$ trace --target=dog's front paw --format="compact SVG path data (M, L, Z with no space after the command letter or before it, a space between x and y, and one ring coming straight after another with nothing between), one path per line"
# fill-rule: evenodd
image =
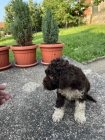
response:
M86 122L86 118L84 112L83 114L79 113L75 113L74 115L75 121L77 121L79 123L84 124Z
M60 119L61 121L64 115L64 108L55 108L55 110L52 116L53 121L56 122L60 122Z

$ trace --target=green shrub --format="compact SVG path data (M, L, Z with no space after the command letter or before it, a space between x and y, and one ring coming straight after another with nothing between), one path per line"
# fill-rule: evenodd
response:
M44 17L42 19L42 30L44 43L51 44L56 43L58 40L58 33L59 31L58 26L56 22L56 21L53 16L50 8L48 7L46 11L46 13Z
M23 0L14 0L16 1L12 1L13 13L13 19L11 23L11 32L13 36L13 37L16 41L18 45L23 46L31 45L32 43L32 21L31 21L29 8L27 3L22 1Z

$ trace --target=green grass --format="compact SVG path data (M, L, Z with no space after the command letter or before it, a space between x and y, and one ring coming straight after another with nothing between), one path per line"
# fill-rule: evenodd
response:
M80 62L81 62L93 59L94 58L100 57L105 55L105 25L91 25L87 26L84 26L76 27L65 29L60 29L59 36L59 41L57 42L64 42L65 44L63 51L63 55L74 59ZM0 45L12 45L16 44L12 37L4 37L0 39ZM42 35L41 31L40 33L38 33L34 34L33 39L33 43L38 44L43 42ZM41 55L39 47L37 50L37 58L41 58ZM12 52L10 50L10 60L12 61L14 60Z

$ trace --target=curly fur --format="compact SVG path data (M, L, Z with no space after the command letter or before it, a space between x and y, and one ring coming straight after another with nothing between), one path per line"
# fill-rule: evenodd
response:
M79 119L77 114L78 114L79 109L85 111L84 106L85 108L85 100L88 99L93 101L96 102L92 97L87 94L90 89L90 85L89 81L85 75L80 68L77 67L69 63L68 61L61 58L57 58L52 61L51 62L45 71L46 75L46 76L43 80L43 84L45 88L45 89L49 90L53 90L57 89L57 96L56 107L60 109L61 108L64 106L65 99L69 99L70 100L72 99L77 101L81 104L77 106L77 102L75 105L75 114L76 118L74 119L81 123L85 121L83 121L82 122L81 117L79 114ZM56 121L61 119L58 119L56 120L57 117L54 118L54 114L58 114L56 113L53 114L53 120ZM85 116L84 116L84 120L85 120ZM85 113L83 113L84 115L85 115ZM80 106L79 108L77 107ZM78 111L76 111L77 109Z

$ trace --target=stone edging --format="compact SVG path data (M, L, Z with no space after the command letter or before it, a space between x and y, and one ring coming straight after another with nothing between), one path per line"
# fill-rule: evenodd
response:
M100 57L96 58L95 58L91 60L83 62L80 62L85 65L99 60L105 59L105 56Z

